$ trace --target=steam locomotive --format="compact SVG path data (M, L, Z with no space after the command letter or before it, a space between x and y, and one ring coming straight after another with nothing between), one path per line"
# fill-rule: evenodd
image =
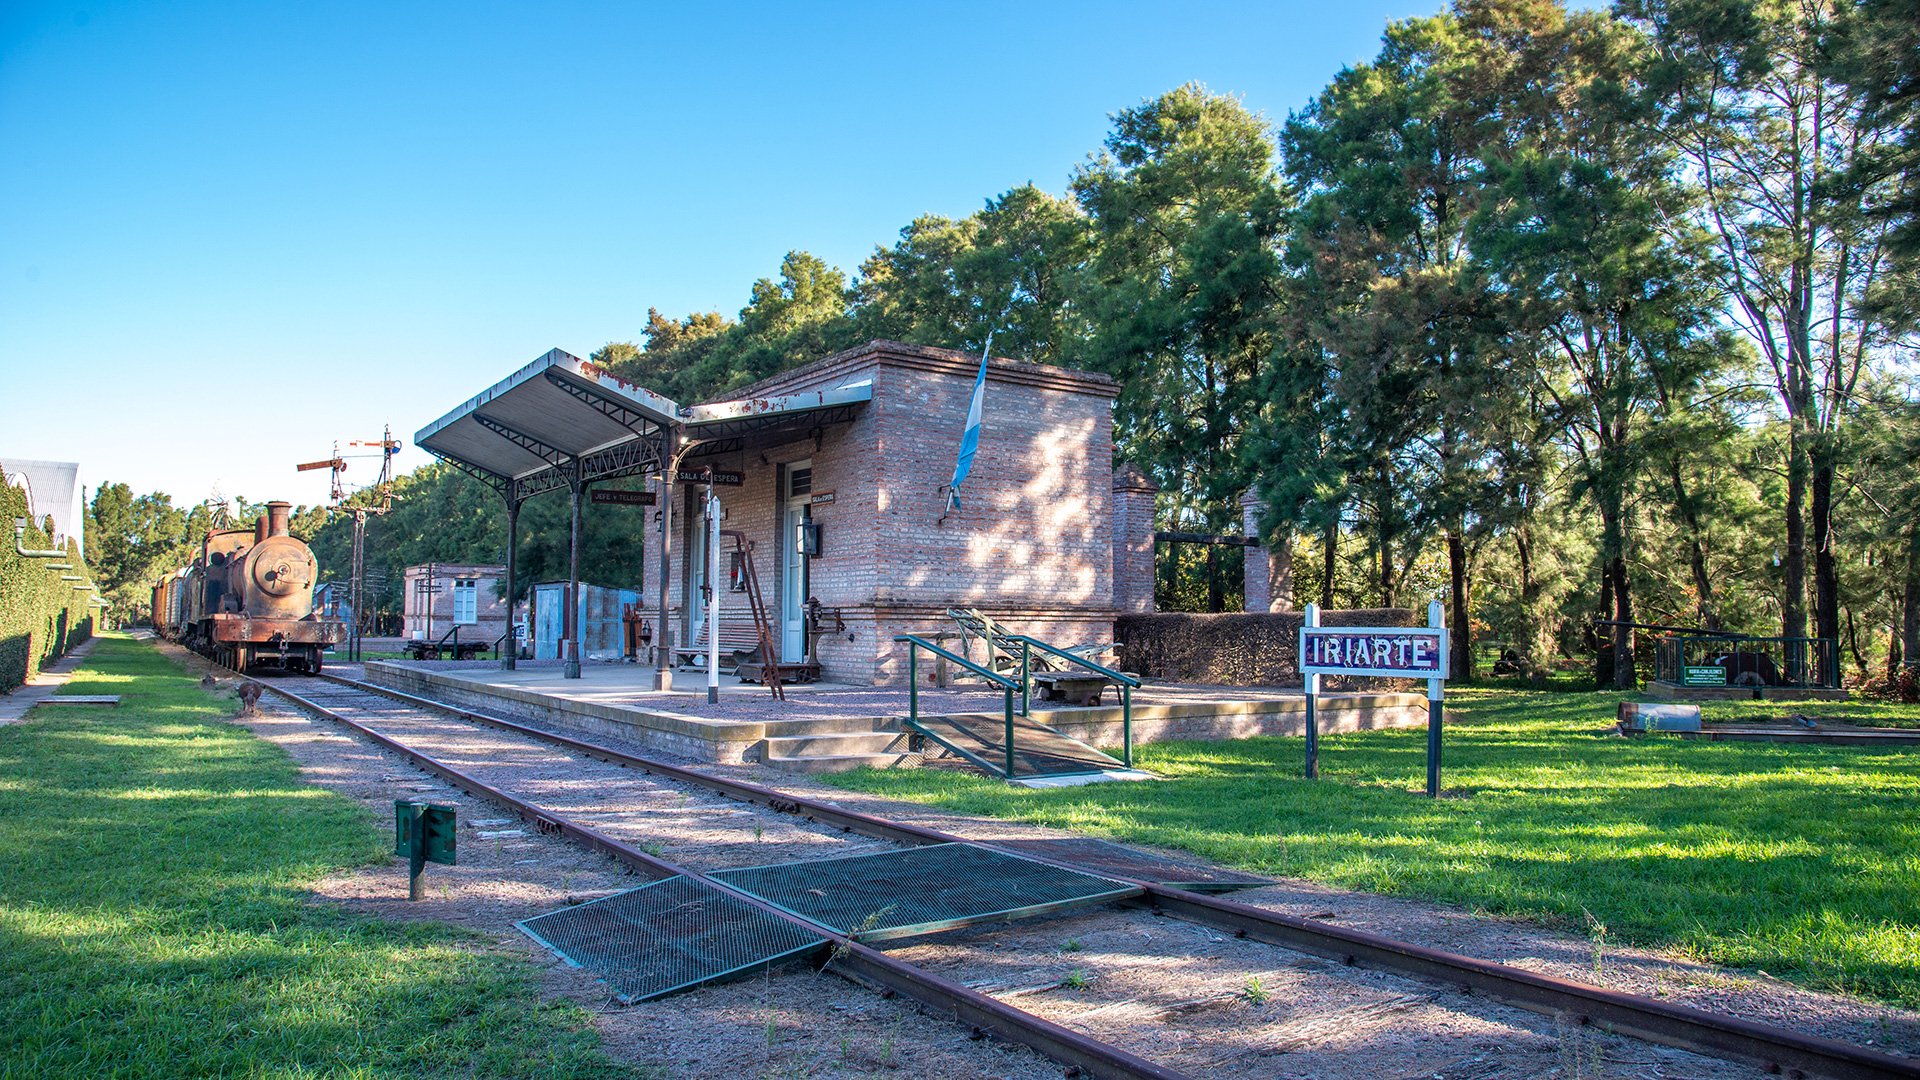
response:
M154 585L152 610L156 632L238 671L267 666L318 674L322 665L321 651L345 638L345 623L320 617L313 609L318 564L309 546L288 533L290 503L270 502L254 528L209 532L195 561L167 575Z

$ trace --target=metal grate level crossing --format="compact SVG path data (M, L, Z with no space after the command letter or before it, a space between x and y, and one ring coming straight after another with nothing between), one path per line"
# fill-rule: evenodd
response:
M640 1001L755 971L825 945L827 940L690 878L678 875L615 895L518 922L518 927L566 961L599 973L610 986L631 1000Z
M1140 889L1107 879L965 844L939 844L882 853L716 872L711 877L808 919L867 942L923 934L984 922L1009 920L1139 895Z
M987 922L1009 920L1139 895L1143 890L1108 879L966 844L941 844L889 852L714 872L712 878L822 926L864 941L887 940ZM769 914L690 877L676 876L591 902L522 921L517 926L568 962L595 971L629 1000L644 1000L754 972L825 946L827 939Z

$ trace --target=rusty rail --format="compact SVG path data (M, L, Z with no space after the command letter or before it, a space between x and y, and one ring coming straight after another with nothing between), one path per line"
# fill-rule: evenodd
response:
M1824 1076L1842 1080L1920 1080L1920 1061L1694 1008L1563 979L1152 883L1116 878L1143 890L1144 896L1128 903L1152 908L1156 912L1348 964L1383 970L1479 995L1541 1014L1572 1017L1575 1021L1655 1043L1755 1064L1770 1072ZM967 843L999 850L995 845L908 823L896 822L750 783L716 777L398 691L334 675L320 675L329 680L562 746L593 757L703 787L731 798L877 838L909 844ZM1070 863L1025 852L1007 852L1068 869L1079 869Z

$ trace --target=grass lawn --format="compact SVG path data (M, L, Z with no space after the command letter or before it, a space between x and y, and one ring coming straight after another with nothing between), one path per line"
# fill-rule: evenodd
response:
M1112 783L1048 790L1022 789L974 774L931 770L864 770L820 778L834 784L958 810L1182 849L1244 869L1313 879L1362 890L1425 898L1587 933L1597 922L1614 939L1676 948L1698 958L1920 1008L1920 751L1684 741L1671 735L1630 740L1608 735L1621 694L1449 688L1443 800L1425 799L1425 729L1343 734L1322 739L1321 781L1302 780L1304 741L1295 737L1137 746L1136 761L1168 782ZM1874 706L1878 712L1920 723L1920 706Z
M310 903L306 888L322 874L386 858L378 824L360 805L299 781L296 767L278 748L220 720L233 710L152 649L116 635L101 640L64 692L123 695L119 708L40 708L25 722L0 728L0 1022L0 1077L471 1077L596 1078L634 1075L606 1058L582 1009L541 1004L532 968L495 950L480 935L436 923L394 923Z

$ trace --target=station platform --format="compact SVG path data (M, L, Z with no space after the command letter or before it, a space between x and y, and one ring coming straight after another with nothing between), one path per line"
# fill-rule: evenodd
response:
M492 661L426 662L388 660L365 663L365 679L376 685L487 712L615 738L702 761L731 764L754 761L800 773L919 764L923 750L899 722L909 711L906 686L857 686L824 682L786 686L787 701L773 700L767 687L722 675L718 705L706 703L707 675L701 670L677 671L672 691L654 690L655 669L643 665L587 662L579 679L566 679L558 661L523 661L511 672ZM1304 735L1305 701L1302 691L1279 688L1206 686L1151 681L1133 693L1134 742L1225 739L1259 735ZM1411 693L1322 694L1318 707L1322 733L1425 725L1427 714L1425 694ZM1100 704L1089 706L1033 701L1030 719L1094 747L1119 747L1124 719L1117 695L1110 690ZM967 685L920 691L921 715L960 721L994 721L1004 716L1001 693Z

